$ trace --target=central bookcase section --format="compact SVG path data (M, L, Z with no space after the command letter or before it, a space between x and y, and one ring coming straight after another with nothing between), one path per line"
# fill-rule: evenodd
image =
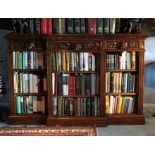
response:
M105 91L103 86L104 82L99 80L103 78L103 73L104 71L101 66L102 60L104 58L101 54L101 48L102 50L101 42L95 39L89 37L83 36L68 36L66 35L62 36L54 35L50 37L46 37L47 60L48 66L48 91L49 89L48 96L48 115L47 124L50 125L88 125L105 126L106 124L104 101L104 97L102 93L99 93Z

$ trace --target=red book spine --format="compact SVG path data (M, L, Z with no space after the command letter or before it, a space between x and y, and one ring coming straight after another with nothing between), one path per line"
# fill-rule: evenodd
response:
M96 18L88 18L88 34L96 34Z
M75 77L71 76L69 76L68 81L69 82L68 85L68 94L71 95L75 95Z
M47 20L48 22L47 18L41 18L41 34L43 35L47 34Z
M47 33L48 35L52 35L52 18L48 18L47 23Z

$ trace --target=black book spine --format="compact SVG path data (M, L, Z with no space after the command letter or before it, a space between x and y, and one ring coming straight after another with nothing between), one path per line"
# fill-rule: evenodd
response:
M104 34L109 34L109 29L110 27L109 23L110 25L109 21L109 18L104 18L103 21L103 30Z
M89 75L85 75L85 93L86 95L90 95L91 93L91 76Z
M53 18L53 33L55 34L59 34L60 33L59 28L59 18Z
M34 30L35 34L40 34L40 19L38 18L37 17L34 21L35 24L34 25L35 29Z
M73 33L73 18L67 18L66 21L66 32L69 33Z
M81 33L86 33L86 19L84 18L79 19L81 20L80 29L81 27Z
M80 33L80 18L74 18L74 33Z
M34 19L31 18L29 21L29 30L30 28L29 32L30 30L30 34L34 34Z
M97 34L103 34L103 18L97 18Z

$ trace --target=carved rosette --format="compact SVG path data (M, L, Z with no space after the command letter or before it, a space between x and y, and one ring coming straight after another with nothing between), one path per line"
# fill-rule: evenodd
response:
M65 49L76 51L85 50L100 50L100 42L50 42L50 40L47 44L47 48L50 50Z

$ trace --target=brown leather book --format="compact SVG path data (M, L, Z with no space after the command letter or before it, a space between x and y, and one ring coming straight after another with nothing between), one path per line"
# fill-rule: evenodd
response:
M88 34L96 34L96 18L88 18Z

